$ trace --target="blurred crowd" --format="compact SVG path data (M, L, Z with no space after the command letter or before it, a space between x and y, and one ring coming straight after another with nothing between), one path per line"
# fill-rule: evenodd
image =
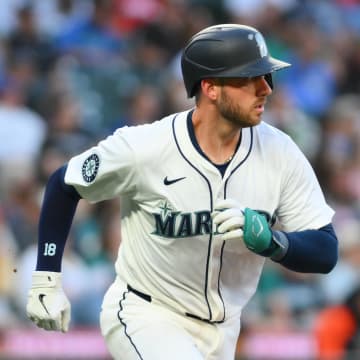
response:
M353 324L343 342L335 349L329 349L326 331L341 317L337 311L327 313L324 320L323 312L332 308L346 307L360 283L360 0L195 0L1 0L0 10L0 329L33 326L26 321L24 308L31 275L36 259L37 223L44 186L49 175L72 156L94 144L121 126L151 122L165 115L192 107L194 101L185 97L179 62L181 49L192 34L207 26L226 22L247 24L258 28L266 36L271 55L292 63L292 67L274 76L275 90L268 103L264 120L288 133L302 149L312 164L328 201L336 211L334 223L340 242L340 259L335 269L328 275L304 275L288 271L268 261L257 293L243 313L243 334L255 331L289 332L296 331L313 332L325 359L339 359L325 354L340 354L343 348L360 348L359 330L360 300L354 302L358 310L351 313ZM66 248L63 264L65 289L72 303L72 327L98 326L98 316L103 293L114 277L113 264L120 241L119 213L121 204L116 201L108 201L94 205L80 202Z

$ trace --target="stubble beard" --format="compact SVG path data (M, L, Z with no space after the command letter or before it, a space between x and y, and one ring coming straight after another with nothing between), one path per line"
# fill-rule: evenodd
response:
M245 112L244 110L240 108L239 104L233 101L227 94L223 89L220 99L218 103L218 110L222 117L240 128L244 128L254 126L261 122L261 116L252 115L249 111Z

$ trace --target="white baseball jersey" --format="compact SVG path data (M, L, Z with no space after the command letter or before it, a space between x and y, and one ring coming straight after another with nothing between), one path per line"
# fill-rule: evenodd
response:
M249 251L241 241L223 241L213 228L210 215L217 199L232 198L237 200L244 206L276 215L284 231L295 231L307 229L317 229L331 222L333 211L326 203L317 180L310 165L293 141L285 134L263 122L256 127L243 129L241 143L223 177L215 166L197 151L188 134L187 111L166 117L152 124L121 128L94 147L70 160L64 181L74 186L83 198L95 202L120 196L121 200L121 222L122 240L116 264L118 276L132 287L151 296L153 301L181 314L189 314L213 322L220 322L241 313L243 307L255 292L265 258Z

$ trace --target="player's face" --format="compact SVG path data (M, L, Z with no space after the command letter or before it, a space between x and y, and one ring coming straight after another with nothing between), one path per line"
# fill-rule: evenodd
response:
M256 125L260 123L266 101L266 99L272 92L271 88L263 76L251 78L225 79L221 82L221 84L219 96L216 102L220 115L227 120L240 127L248 127Z

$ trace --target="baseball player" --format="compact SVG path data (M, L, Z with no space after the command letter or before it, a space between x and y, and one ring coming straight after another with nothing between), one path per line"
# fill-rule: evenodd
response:
M266 258L297 272L329 273L337 262L337 239L331 224L334 212L327 204L310 164L289 136L261 121L267 97L272 93L272 73L291 65L271 57L261 33L252 27L233 24L224 24L206 28L192 37L182 53L182 72L188 96L195 97L195 108L168 116L151 124L121 128L95 146L74 157L50 177L46 188L39 224L38 262L33 274L27 307L28 317L43 329L68 331L70 317L70 304L61 286L61 260L65 243L79 199L85 199L92 203L116 197L121 197L121 219L122 241L116 263L116 278L104 297L100 320L101 330L113 358L129 360L221 360L234 359L242 309L254 293ZM282 231L271 229L276 218Z

